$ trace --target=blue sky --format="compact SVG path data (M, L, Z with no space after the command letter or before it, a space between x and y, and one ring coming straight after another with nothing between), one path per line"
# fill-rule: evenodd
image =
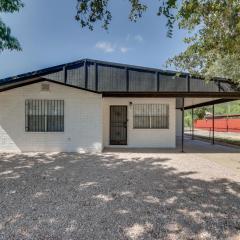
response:
M5 14L1 16L5 23L11 27L13 33L19 40L23 49L21 52L12 51L5 51L0 54L0 78L11 76L39 69L73 61L83 58L89 58L151 67L164 68L165 61L170 57L184 50L185 46L182 41L185 34L184 32L176 29L172 40L166 37L165 19L156 16L159 1L155 0L149 1L150 6L146 14L137 23L133 23L128 20L129 4L127 0L110 0L113 17L109 30L105 31L98 24L92 32L87 29L82 29L79 24L74 18L76 9L75 9L77 0L24 0L25 6L19 13L9 14Z

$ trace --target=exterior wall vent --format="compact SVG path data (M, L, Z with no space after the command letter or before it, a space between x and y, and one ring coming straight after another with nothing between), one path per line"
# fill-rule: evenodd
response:
M49 91L50 91L50 85L45 83L42 83L41 86L41 91L46 91L44 92Z

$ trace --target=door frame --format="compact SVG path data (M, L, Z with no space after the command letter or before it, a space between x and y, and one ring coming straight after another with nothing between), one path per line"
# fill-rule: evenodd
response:
M110 105L109 108L109 145L116 146L124 146L128 145L128 105ZM124 144L112 144L111 141L111 108L114 107L126 107L126 143Z

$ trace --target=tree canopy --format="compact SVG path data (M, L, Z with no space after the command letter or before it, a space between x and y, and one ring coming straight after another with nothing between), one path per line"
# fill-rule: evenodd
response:
M11 29L3 22L1 18L0 19L0 52L4 50L4 49L15 50L21 50L21 47L19 42L11 33ZM24 6L21 0L0 0L0 13L12 13L18 11Z
M93 31L95 22L101 22L103 28L107 30L112 19L112 14L109 7L110 0L77 0L77 12L75 18L78 22L79 21L82 27L87 27ZM170 38L172 35L173 24L175 20L175 15L173 10L177 8L177 0L159 0L160 4L157 10L157 15L164 15L167 19L167 25L168 29L167 33ZM143 3L139 0L128 0L130 4L129 20L135 22L142 17L144 13L148 8L147 4Z
M186 70L192 73L204 75L208 78L217 77L222 77L231 79L235 82L240 83L240 47L240 0L192 0L183 2L176 17L178 21L179 28L187 29L191 35L184 40L188 47L185 51L174 57L169 60L167 64L172 64L177 68Z

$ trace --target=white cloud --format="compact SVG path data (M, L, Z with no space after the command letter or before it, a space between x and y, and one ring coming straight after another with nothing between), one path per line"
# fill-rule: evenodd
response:
M120 51L123 53L127 53L129 50L129 48L125 47L120 47Z
M135 34L134 39L139 42L143 42L143 37L140 35L136 35Z
M116 50L116 46L109 42L101 41L103 42L97 42L95 46L97 48L102 50L106 53L110 53L115 51Z
M105 53L109 53L118 52L123 53L123 54L128 52L131 49L125 46L121 46L118 44L105 41L100 41L95 44L95 48L99 49L105 52Z

